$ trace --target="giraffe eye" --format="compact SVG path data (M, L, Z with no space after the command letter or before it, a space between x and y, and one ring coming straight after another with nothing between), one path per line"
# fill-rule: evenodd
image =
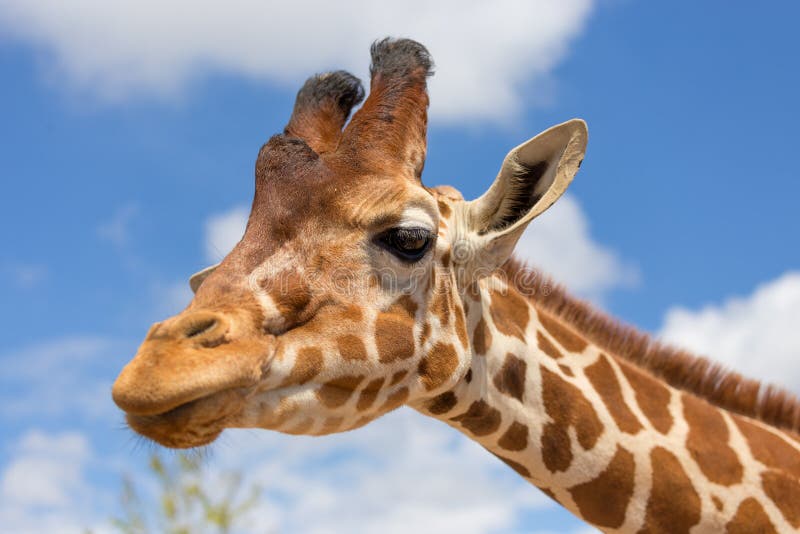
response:
M398 227L387 230L377 237L378 244L389 251L404 262L415 262L420 260L429 249L433 241L433 236L431 232L424 228L412 228Z

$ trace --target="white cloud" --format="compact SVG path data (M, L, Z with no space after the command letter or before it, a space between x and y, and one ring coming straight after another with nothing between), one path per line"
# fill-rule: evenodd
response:
M798 318L800 314L800 272L790 271L776 279L760 285L750 295L730 298L721 303L708 305L698 310L691 310L677 305L667 311L660 334L664 339L686 347L700 354L707 355L751 377L782 385L800 394L800 337L798 333Z
M132 0L112 2L97 0L58 1L8 0L0 4L0 23L6 33L46 49L56 66L59 83L65 79L79 89L91 91L112 100L138 93L175 94L192 79L212 71L240 74L250 78L295 85L313 72L343 67L363 76L367 71L369 43L386 35L414 37L428 46L439 68L431 83L432 113L448 120L508 120L538 97L521 92L530 80L538 95L547 87L551 71L565 58L570 43L582 32L595 0L499 0L495 2L475 2L411 0L391 3L354 0L349 2L229 0L224 5L183 0Z
M130 349L122 350L118 344L107 338L92 336L75 336L39 343L0 354L0 364L4 370L0 377L0 390L5 392L0 403L0 419L20 419L33 416L40 418L52 418L73 415L91 418L115 418L119 415L112 403L110 393L111 381Z
M561 198L547 211L533 221L520 239L515 250L516 256L554 277L557 282L562 283L572 292L596 302L602 302L604 296L614 289L633 286L639 282L639 271L635 266L624 261L612 250L594 241L590 234L588 220L577 200L569 194Z
M46 434L38 430L34 430L23 436L17 446L17 457L5 468L0 484L4 502L11 502L18 506L65 506L71 501L70 494L83 485L80 474L81 465L89 455L89 446L85 437L78 433L68 433L52 436Z
M408 532L473 533L530 531L518 524L521 514L554 507L550 500L480 446L444 424L404 408L356 431L319 438L288 436L266 431L227 431L209 463L216 469L241 470L246 464L249 480L266 488L267 503L258 507L256 526L262 531L270 528L282 532L331 533ZM576 519L572 526L581 525Z
M92 450L85 435L77 432L50 433L34 428L19 438L12 448L12 454L0 473L0 531L6 532L47 533L52 532L67 533L83 533L94 522L98 521L95 509L104 499L87 481L87 465L91 462Z
M226 212L210 216L205 225L205 235L204 239L207 259L212 263L217 263L228 254L243 236L249 213L249 209L243 206L237 206Z

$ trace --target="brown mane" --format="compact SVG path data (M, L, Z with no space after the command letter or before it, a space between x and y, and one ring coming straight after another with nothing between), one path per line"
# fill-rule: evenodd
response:
M768 424L800 434L800 399L784 389L745 377L705 357L700 357L657 340L633 327L608 316L591 305L568 294L564 288L516 259L511 259L500 269L514 288L532 300L535 306L553 314L571 325L593 343L602 349L627 360L678 389L692 393L723 409L763 421Z

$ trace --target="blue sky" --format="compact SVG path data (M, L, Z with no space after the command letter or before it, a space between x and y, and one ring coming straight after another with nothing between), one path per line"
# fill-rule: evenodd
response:
M798 244L800 181L795 161L800 117L800 41L796 29L800 5L789 1L750 5L720 1L659 3L622 0L495 4L491 17L476 6L414 14L371 11L354 23L348 10L306 20L282 7L233 2L225 15L207 10L183 17L179 2L171 8L121 3L112 24L110 8L87 0L63 8L47 2L7 2L0 6L0 223L0 286L3 339L0 349L0 524L46 531L49 524L98 525L114 510L119 474L141 468L147 451L135 450L107 389L151 323L181 308L188 298L187 278L235 240L242 208L251 201L254 159L259 146L286 123L298 85L312 72L343 67L366 72L369 40L388 34L409 35L429 44L436 62L425 179L427 184L450 183L472 198L489 186L507 150L556 122L580 116L590 124L587 158L566 199L533 224L520 252L624 320L701 351L754 376L776 380L799 393L800 248ZM290 440L264 432L234 433L211 459L219 467L242 467L242 457L272 485L267 512L281 532L298 530L304 510L318 510L321 517L343 508L363 506L362 525L379 525L398 518L444 517L443 532L464 520L466 531L572 532L582 527L450 431L404 410L371 428L342 437ZM438 509L427 512L416 503L416 476L454 477L451 484L425 482ZM362 474L347 491L332 491L344 466ZM378 475L400 489L364 497ZM395 451L403 463L385 452L387 435L405 445ZM281 487L307 486L275 498Z

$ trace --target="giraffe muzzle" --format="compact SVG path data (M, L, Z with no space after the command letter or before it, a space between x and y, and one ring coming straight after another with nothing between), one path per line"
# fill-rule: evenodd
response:
M194 310L190 309L164 322L153 325L134 358L126 365L113 385L112 394L115 403L130 416L144 417L161 415L198 400L221 392L253 388L258 384L266 370L275 348L274 337L253 334L237 316L209 310Z

